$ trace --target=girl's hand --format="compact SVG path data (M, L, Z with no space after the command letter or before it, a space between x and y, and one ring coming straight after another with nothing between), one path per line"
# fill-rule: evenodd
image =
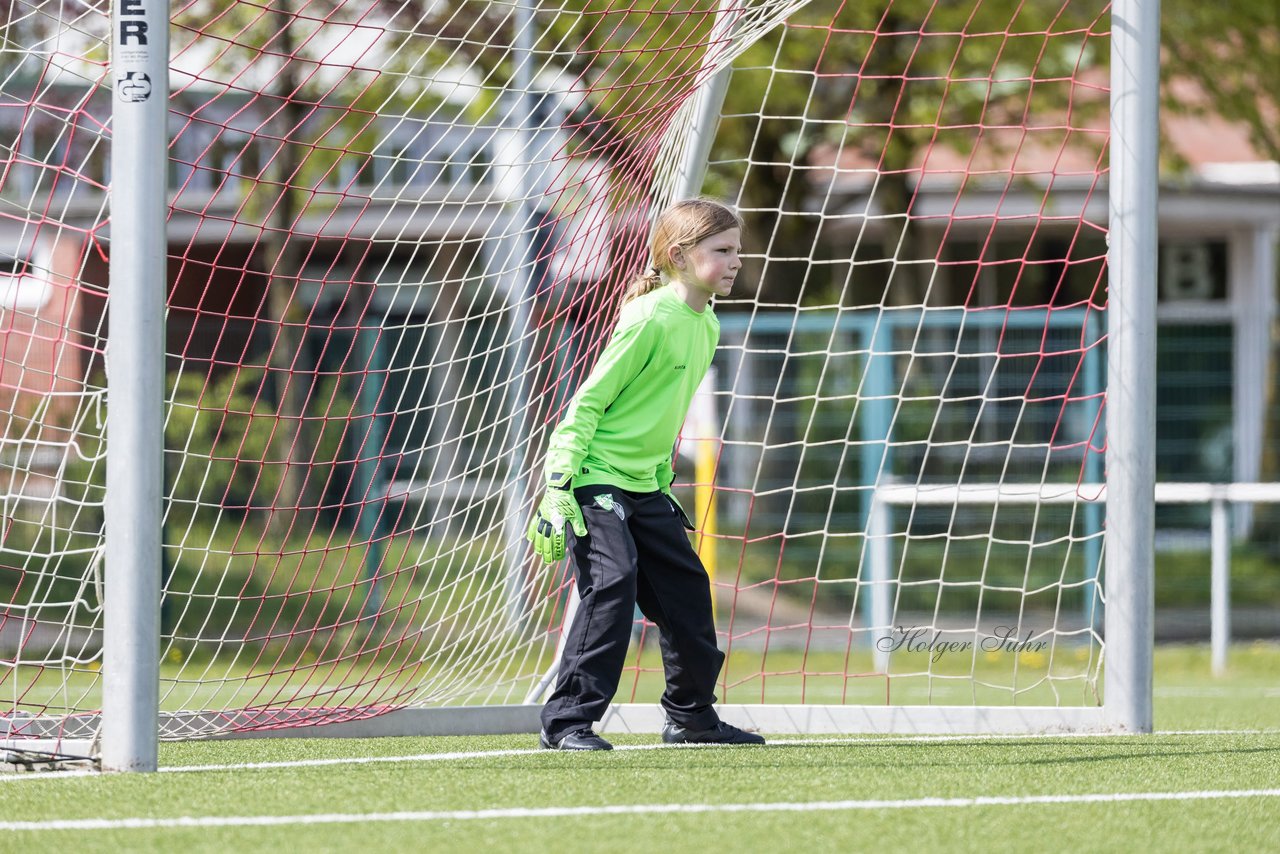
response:
M533 546L535 552L547 563L557 562L566 555L566 523L570 524L576 536L586 536L587 531L581 510L570 488L547 488L525 536Z

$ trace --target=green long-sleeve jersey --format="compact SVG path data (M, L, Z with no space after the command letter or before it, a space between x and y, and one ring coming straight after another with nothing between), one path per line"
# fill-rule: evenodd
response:
M668 284L624 305L614 332L589 377L578 389L550 440L544 472L571 474L573 486L608 484L632 491L649 492L659 489L657 471L670 465L672 449L695 392L710 365L719 337L719 322L709 304L700 314L690 307Z

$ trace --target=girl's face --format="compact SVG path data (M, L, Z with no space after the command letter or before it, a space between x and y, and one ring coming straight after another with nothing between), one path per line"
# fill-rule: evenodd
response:
M708 296L725 296L730 293L737 273L741 266L740 257L740 230L734 227L705 238L690 248L671 247L671 259L679 278L689 287L706 292Z

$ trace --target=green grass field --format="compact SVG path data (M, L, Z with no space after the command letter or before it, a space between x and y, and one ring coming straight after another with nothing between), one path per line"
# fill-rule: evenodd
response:
M531 736L340 740L334 739L201 742L162 745L160 774L123 776L24 774L0 778L0 851L467 851L640 851L1073 850L1280 850L1280 645L1254 643L1233 648L1230 677L1212 679L1206 647L1163 647L1157 651L1155 736L913 738L909 737L775 738L764 748L655 748L653 736L614 737L619 749L609 754L571 755L536 750ZM64 828L51 822L97 821L93 828Z

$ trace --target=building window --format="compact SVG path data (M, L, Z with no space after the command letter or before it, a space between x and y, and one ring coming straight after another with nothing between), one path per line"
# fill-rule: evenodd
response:
M1159 254L1158 289L1159 300L1164 303L1185 302L1222 302L1228 298L1227 244L1225 240L1168 240L1160 243Z

